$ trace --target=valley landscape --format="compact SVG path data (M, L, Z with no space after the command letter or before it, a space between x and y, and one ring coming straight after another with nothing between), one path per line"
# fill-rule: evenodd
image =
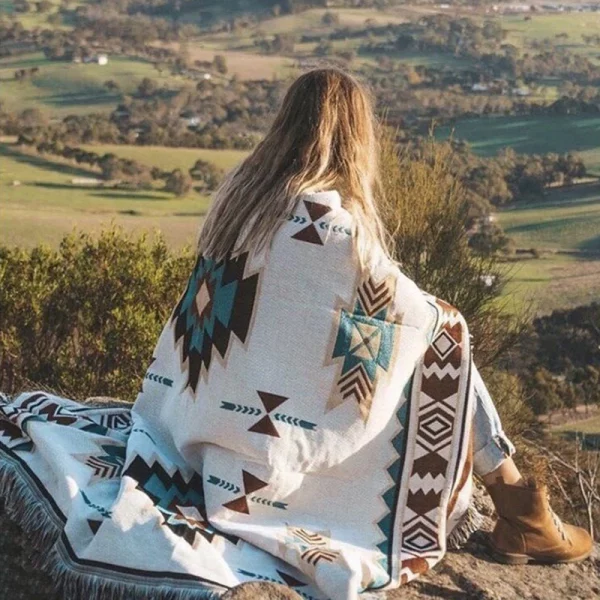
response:
M245 159L267 130L289 84L303 71L331 65L353 73L369 87L381 127L381 161L385 198L378 199L399 264L418 285L459 307L469 324L474 356L508 434L518 448L518 464L549 486L556 511L600 540L600 73L600 0L447 0L0 0L0 392L11 395L25 389L39 389L91 403L133 402L154 356L151 351L195 260L194 249L213 194L227 173ZM471 537L463 552L451 553L434 572L386 598L478 598L483 599L592 597L597 593L598 556L581 564L546 566L492 564L481 530ZM31 577L29 543L4 513L0 497L0 590L9 588L12 598L55 600L52 581L39 571ZM486 532L493 527L493 508L480 487L474 499Z
M133 236L157 233L173 253L193 248L213 192L227 171L243 160L265 132L290 81L308 68L330 65L349 70L369 85L379 117L393 134L401 155L416 158L428 144L447 149L452 177L460 182L466 208L464 226L474 256L489 258L509 275L497 301L509 315L529 314L526 350L508 360L507 382L515 385L531 412L540 415L557 411L573 411L573 423L562 424L555 431L600 436L599 418L575 419L577 406L598 405L600 397L600 2L534 0L526 5L499 1L301 0L41 0L0 0L0 245L6 257L39 250L40 244L55 252L70 232L87 233L94 239L115 225Z

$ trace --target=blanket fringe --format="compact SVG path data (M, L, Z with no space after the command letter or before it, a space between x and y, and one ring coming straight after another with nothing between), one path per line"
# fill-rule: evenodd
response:
M62 593L65 599L86 598L86 600L146 600L150 598L157 600L218 600L227 590L219 591L177 588L170 584L152 585L120 581L107 576L100 576L85 571L83 566L78 570L70 565L70 560L61 551L60 536L63 528L58 521L52 519L46 506L34 493L28 484L19 473L8 457L0 456L0 491L5 515L21 527L36 553L32 567L40 569L49 575L55 583L56 590Z
M447 539L447 549L452 550L459 550L466 544L473 533L478 530L481 529L484 523L484 518L475 507L474 507L472 502Z

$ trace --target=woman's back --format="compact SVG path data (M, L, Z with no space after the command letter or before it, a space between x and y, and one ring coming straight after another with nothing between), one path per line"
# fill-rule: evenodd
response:
M180 383L171 388L171 396L190 417L183 423L172 406L163 405L159 419L168 426L178 450L191 459L200 443L214 444L271 467L296 465L297 472L319 471L339 463L388 423L396 403L389 395L399 397L426 345L426 332L432 328L434 314L424 295L382 254L374 253L368 270L360 266L352 240L352 217L344 210L337 191L302 195L292 215L282 224L269 249L256 254L248 252L217 262L200 257L158 346L138 403L146 403L145 395L165 397L164 380ZM393 360L400 353L402 361Z
M0 409L7 426L0 434L0 448L14 474L26 473L41 498L50 498L47 530L60 533L58 552L76 565L59 567L80 580L89 567L92 588L104 573L120 591L122 579L146 597L148 587L182 591L213 600L213 593L247 580L275 581L295 588L308 600L353 600L361 590L394 587L421 574L443 557L447 535L465 509L469 494L470 350L466 325L455 309L421 292L390 259L376 202L379 186L374 118L367 92L350 76L334 69L319 69L301 76L290 88L268 135L219 188L199 238L199 255L186 289L163 330L133 410L96 411L43 393L26 394Z
M314 565L302 558L302 535L314 536L327 552L322 585L325 591L345 590L335 597L350 597L352 590L387 581L386 567L379 563L389 530L390 511L383 498L399 485L402 435L407 425L410 386L416 367L431 340L437 312L430 301L383 253L374 252L370 264L361 266L352 239L352 216L344 210L337 191L301 195L292 215L281 225L269 249L256 255L245 253L216 263L201 257L163 335L133 412L162 431L188 465L203 475L207 517L212 525L284 559L318 579ZM359 572L364 580L353 581ZM385 470L396 463L396 471Z

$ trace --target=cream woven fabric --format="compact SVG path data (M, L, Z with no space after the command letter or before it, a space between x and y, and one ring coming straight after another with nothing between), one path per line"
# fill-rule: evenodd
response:
M406 583L438 562L445 552L447 535L469 504L470 482L471 362L468 333L461 315L450 306L423 293L388 260L375 254L366 270L359 269L352 241L352 222L336 191L301 196L295 211L279 230L270 249L258 255L239 254L219 263L200 256L185 291L161 334L134 408L91 408L44 393L29 393L0 405L0 488L10 510L46 552L46 567L77 597L217 598L228 588L250 579L285 583L308 600L346 600Z

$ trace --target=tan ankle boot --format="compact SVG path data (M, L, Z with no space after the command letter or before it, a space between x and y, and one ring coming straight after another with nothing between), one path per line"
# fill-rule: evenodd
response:
M498 478L495 484L488 487L488 491L494 503L498 516L498 520L492 533L490 541L494 558L503 563L514 564L524 564L530 562L555 563L573 562L585 559L591 554L593 543L590 535L584 529L562 523L552 510L549 503L546 486L538 486L532 481L523 486L505 484L502 478Z

